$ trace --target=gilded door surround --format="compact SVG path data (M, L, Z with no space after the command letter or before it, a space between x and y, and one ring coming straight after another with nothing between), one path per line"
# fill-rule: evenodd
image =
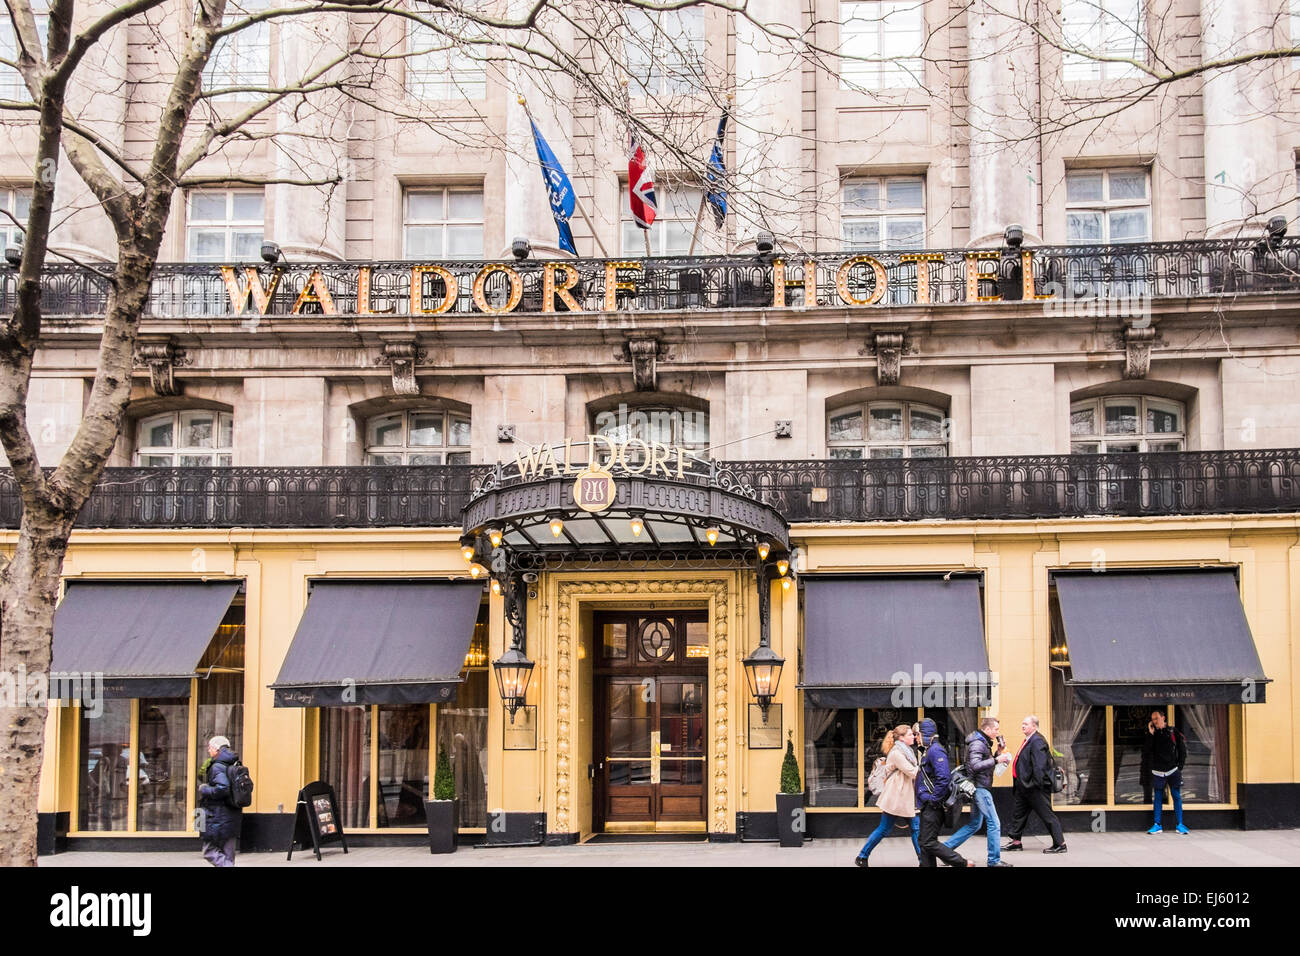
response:
M554 832L569 833L577 829L572 806L574 729L573 694L575 643L581 636L574 631L582 605L597 606L616 602L626 604L629 599L682 603L701 598L708 601L710 632L709 682L713 714L708 752L712 787L711 809L708 815L710 832L731 833L732 809L730 805L731 703L729 695L730 673L730 596L734 581L734 571L711 577L647 577L611 580L607 577L559 581L557 595L554 661L555 665L555 709Z

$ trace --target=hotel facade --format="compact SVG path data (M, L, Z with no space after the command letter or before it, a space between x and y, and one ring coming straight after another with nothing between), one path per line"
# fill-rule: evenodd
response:
M756 17L809 31L844 62L799 62L770 49L753 27L715 8L634 23L650 40L630 104L648 124L666 102L707 156L723 99L689 79L735 94L725 140L731 215L716 230L708 214L692 249L703 186L685 170L659 163L659 217L645 242L626 203L626 129L577 91L567 99L544 95L525 75L453 55L398 59L379 83L398 111L327 98L310 114L273 110L257 121L260 134L202 170L243 180L301 167L340 170L340 185L198 188L179 195L141 329L133 398L101 488L84 511L64 564L64 595L55 619L54 673L95 675L103 695L50 703L40 803L43 846L153 847L193 839L197 772L212 734L225 734L257 784L244 844L282 849L299 790L317 780L331 784L350 840L422 841L433 766L444 749L454 770L463 841L569 844L599 833L693 831L712 840L773 839L780 764L793 744L811 837L863 835L875 827L874 797L864 786L886 728L931 716L955 745L983 714L1000 717L1013 748L1023 715L1036 713L1069 787L1053 799L1068 827L1147 827L1151 799L1139 765L1151 710L1161 708L1189 739L1183 786L1190 827L1300 826L1300 249L1295 222L1300 125L1291 116L1297 75L1285 59L1207 75L1174 96L1130 96L1139 82L1115 63L1064 54L998 5L761 0ZM1093 0L1060 5L1078 47L1122 52L1110 23L1136 23L1147 61L1195 64L1235 51L1290 45L1286 4L1256 0L1211 19L1206 3ZM28 415L43 464L55 463L71 441L93 374L105 285L87 266L50 265ZM238 86L300 67L322 37L341 44L362 20L281 21L214 58L213 81ZM574 217L578 258L557 253L520 93L570 176L590 220ZM59 193L70 211L51 244L84 263L112 255L111 232L68 173ZM157 94L116 75L93 98L127 151L134 116ZM28 130L10 124L0 140L0 180L21 219ZM180 26L129 24L105 54L144 78L155 33ZM1124 98L1105 120L1030 135L1098 96ZM0 475L0 548L12 552L20 506L14 485ZM504 696L493 665L531 663L522 697ZM418 50L416 28L382 24L377 35L393 49ZM784 663L776 687L761 684L761 648Z

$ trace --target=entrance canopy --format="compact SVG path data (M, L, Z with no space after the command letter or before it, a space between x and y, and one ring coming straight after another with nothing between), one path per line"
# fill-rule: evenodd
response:
M1066 682L1088 705L1138 705L1150 703L1262 703L1265 699L1265 676L1244 613L1234 572L1229 569L1173 569L1169 570L1060 573L1054 575L1067 644L1071 675Z
M55 614L51 671L51 697L76 696L64 692L59 675L103 674L105 698L188 697L198 664L239 589L239 581L71 582Z
M990 706L993 685L985 645L979 579L975 576L881 576L829 577L805 576L804 680L800 685L812 706L827 708L954 707Z
M275 706L334 706L354 704L404 704L454 701L483 595L483 583L472 581L319 581L314 584L306 609L275 684Z

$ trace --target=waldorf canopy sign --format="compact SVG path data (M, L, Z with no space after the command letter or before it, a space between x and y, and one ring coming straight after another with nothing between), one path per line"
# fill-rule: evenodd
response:
M234 315L292 314L438 315L454 311L501 315L519 311L543 312L618 311L632 307L665 311L741 307L757 308L872 307L906 304L1052 299L1051 276L1037 275L1034 250L989 249L940 252L902 252L781 258L550 260L474 263L391 263L377 266L340 263L280 266L267 270L245 265L218 267L224 292Z

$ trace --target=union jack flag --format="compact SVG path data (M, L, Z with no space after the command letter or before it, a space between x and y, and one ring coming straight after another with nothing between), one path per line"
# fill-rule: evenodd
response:
M644 229L649 229L657 214L657 208L654 187L653 176L648 167L645 153L634 132L630 132L629 175L629 196L631 212L638 226Z

